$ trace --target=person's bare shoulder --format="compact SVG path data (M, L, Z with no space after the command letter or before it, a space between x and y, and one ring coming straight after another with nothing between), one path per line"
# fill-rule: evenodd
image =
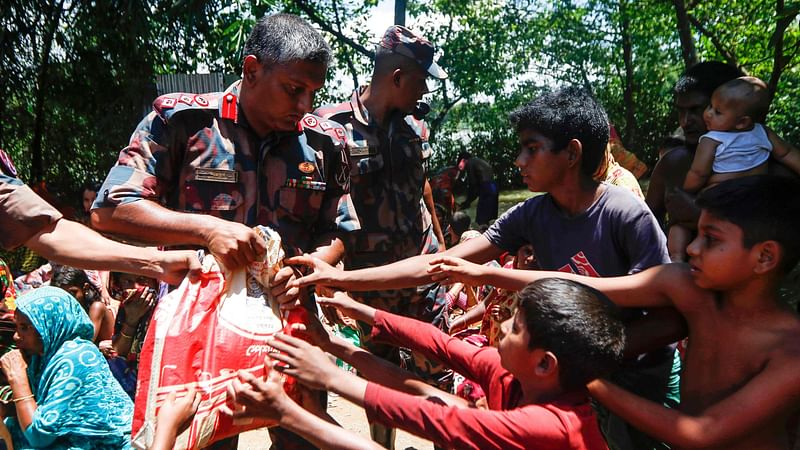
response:
M699 287L693 280L691 265L684 263L671 263L661 266L663 268L656 279L663 286L665 291L671 302L680 313L685 316L705 310L708 306L713 306L715 297L713 292Z
M659 161L660 171L667 185L670 186L682 185L695 154L685 147L677 147L667 152Z
M781 310L775 317L770 326L771 330L776 336L776 343L770 359L776 358L780 360L784 363L789 363L796 367L800 368L800 319L795 312L787 310Z

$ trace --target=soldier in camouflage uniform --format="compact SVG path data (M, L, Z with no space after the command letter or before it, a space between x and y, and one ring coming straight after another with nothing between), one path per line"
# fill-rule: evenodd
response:
M229 270L249 263L265 250L263 242L250 227L266 224L279 232L288 253L312 252L335 264L343 254L342 234L360 228L348 191L349 177L343 126L309 114L316 91L322 87L331 55L330 47L310 25L296 16L280 14L260 19L244 47L243 79L233 84L225 92L200 95L179 93L162 96L154 102L154 110L139 124L99 192L92 215L93 223L100 229L134 236L160 244L205 246ZM296 275L290 266L277 273L272 294L283 302L300 299L300 291L286 288ZM304 448L312 445L282 430L272 434L274 448Z
M345 263L347 269L379 266L424 253L437 253L439 244L433 230L431 214L423 202L423 191L427 183L426 160L431 154L426 123L412 115L418 100L428 91L426 80L429 76L442 79L448 75L433 61L434 48L430 42L401 26L392 26L385 33L376 51L374 71L370 85L357 88L348 102L319 108L315 113L344 125L347 135L347 146L351 175L351 194L362 229L352 234L348 242ZM444 320L444 292L437 284L419 288L351 293L358 300L377 308L438 324ZM449 386L450 374L439 365L414 354L406 368L445 388ZM368 342L369 326L360 322L363 345L371 352L399 364L398 349ZM377 429L372 425L373 439L389 448L393 447L393 435L391 431Z

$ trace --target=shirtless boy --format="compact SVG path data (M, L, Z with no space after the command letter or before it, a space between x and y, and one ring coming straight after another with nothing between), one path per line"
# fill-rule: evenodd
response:
M638 428L679 448L771 449L788 448L787 417L800 406L800 318L778 300L777 285L800 259L800 182L782 177L755 176L726 181L701 193L697 201L701 211L697 238L688 246L689 264L662 265L631 276L612 278L591 278L554 272L514 271L493 269L446 257L433 261L430 269L440 281L456 280L468 283L480 282L515 290L539 278L558 276L576 280L601 290L620 306L675 306L687 320L690 342L681 379L681 405L674 411L636 396L606 381L600 380L590 384L590 391L595 398Z

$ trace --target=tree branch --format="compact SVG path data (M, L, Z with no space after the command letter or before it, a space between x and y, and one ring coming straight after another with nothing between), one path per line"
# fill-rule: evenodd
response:
M689 7L685 5L683 0L672 0L676 11L676 15L678 32L681 45L681 49L685 67L687 68L697 63L697 54L689 24L689 20L687 11Z
M346 36L342 33L336 30L326 21L318 15L314 8L303 0L294 0L294 2L308 17L311 21L319 25L323 30L332 34L355 50L372 59L374 59L375 53L362 45Z
M345 59L346 64L351 74L355 88L359 87L358 73L352 60L349 56L349 52ZM337 29L341 34L341 20L339 15L338 6L338 0L333 0L332 3L334 10L336 25Z
M779 80L789 60L784 56L784 39L785 31L797 16L797 13L789 14L786 13L784 0L778 0L776 3L776 14L777 20L774 32L770 40L770 44L774 46L773 69L768 84L770 99L774 98L777 88Z
M738 67L740 67L734 54L724 47L718 37L712 33L692 15L687 13L687 18L700 33L710 39L713 45L721 54L728 64Z

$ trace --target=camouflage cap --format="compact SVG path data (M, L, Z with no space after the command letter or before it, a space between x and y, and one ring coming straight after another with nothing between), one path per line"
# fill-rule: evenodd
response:
M399 25L393 25L386 30L381 41L380 40L379 46L408 57L414 60L433 77L439 79L445 79L448 75L434 60L434 48L432 43L423 37L416 34L407 28Z

